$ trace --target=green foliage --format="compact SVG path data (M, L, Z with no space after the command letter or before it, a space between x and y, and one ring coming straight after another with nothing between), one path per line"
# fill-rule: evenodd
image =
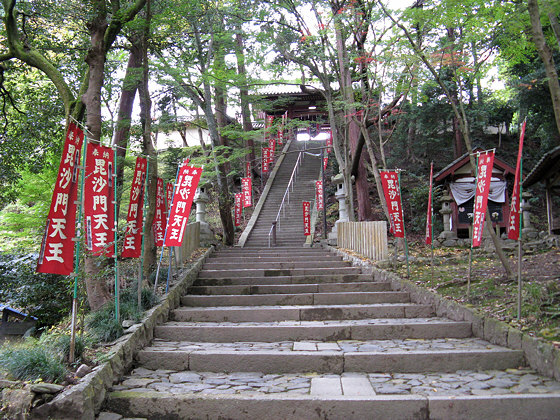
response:
M40 346L44 346L50 348L59 358L64 363L68 363L69 360L71 337L68 333L59 333L55 331L49 331L48 333L44 333L40 338L38 344ZM87 337L80 335L76 335L75 340L74 355L76 364L80 362L83 356L87 346L91 344Z
M60 382L66 374L66 370L59 357L51 348L39 345L36 340L30 339L20 345L6 345L0 349L0 366L11 377L18 380L33 381L41 380L49 382Z
M35 273L37 254L12 254L0 253L0 301L6 304L20 309L38 318L37 328L41 329L56 324L69 312L71 305L71 293L72 281L69 277L50 274Z

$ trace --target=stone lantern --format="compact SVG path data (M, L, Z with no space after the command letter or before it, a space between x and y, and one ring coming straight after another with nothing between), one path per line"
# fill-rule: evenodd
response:
M200 223L200 240L201 244L207 244L213 242L214 238L214 235L209 225L206 220L206 204L209 202L209 198L206 192L207 190L207 184L199 184L194 197L194 201L196 205L196 221Z
M441 198L442 206L440 213L443 217L443 232L440 233L439 238L443 240L452 239L457 239L456 233L452 229L452 216L453 211L450 204L454 201L450 195L446 194Z
M336 245L337 241L337 227L338 223L343 222L348 222L349 220L348 211L346 201L347 195L343 174L338 174L331 178L332 182L336 185L336 189L335 196L338 201L339 205L339 217L334 226L332 230L328 235L328 243L332 245Z
M523 222L522 235L527 238L534 239L538 237L538 233L536 229L532 226L531 221L531 205L529 201L533 197L532 193L528 191L524 191L522 194L521 207L523 214Z

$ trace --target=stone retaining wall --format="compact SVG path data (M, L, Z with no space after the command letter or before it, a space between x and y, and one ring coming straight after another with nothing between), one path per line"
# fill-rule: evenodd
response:
M171 311L179 306L181 297L194 282L205 260L213 252L214 248L210 248L206 252L189 270L183 273L179 281L164 298L162 302L147 312L142 322L129 328L124 336L120 338L107 356L107 361L96 367L77 384L56 396L52 401L36 408L31 412L30 419L41 419L54 418L59 420L72 419L94 420L105 398L107 389L113 385L114 380L126 373L132 366L136 352L150 343L153 338L155 326L167 320Z
M560 349L545 340L531 336L505 323L480 312L472 308L468 308L417 285L412 281L404 279L393 273L373 267L368 261L362 260L339 249L328 246L330 250L343 256L357 266L368 267L376 281L389 282L394 289L409 292L412 301L416 303L433 305L437 316L449 318L456 321L467 321L472 323L473 335L486 340L494 344L522 350L529 365L541 374L550 377L560 380Z

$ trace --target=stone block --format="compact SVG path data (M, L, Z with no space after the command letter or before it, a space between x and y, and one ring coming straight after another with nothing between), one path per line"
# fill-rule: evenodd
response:
M522 338L523 334L520 330L513 328L509 328L508 333L508 347L514 349L522 349Z
M483 338L492 343L503 346L507 346L508 340L508 332L509 326L506 324L500 321L490 317L486 317L484 321L484 336Z
M524 334L522 340L522 350L524 351L526 359L530 366L541 374L550 377L554 377L554 359L553 346L543 340L532 337L527 334Z

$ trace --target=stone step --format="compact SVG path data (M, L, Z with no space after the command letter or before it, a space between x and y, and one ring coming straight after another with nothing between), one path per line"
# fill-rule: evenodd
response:
M253 262L224 262L226 263L210 261L204 263L203 270L228 270L243 269L282 270L305 269L328 268L334 268L351 267L351 263L347 261L315 261L315 260L284 262L261 262L257 260L253 260Z
M254 277L261 276L266 277L289 276L302 276L328 274L361 274L361 268L355 267L339 267L334 269L328 268L311 268L279 269L244 269L212 270L202 269L199 273L199 278L243 277Z
M272 262L288 262L309 261L310 256L302 255L291 255L269 256L244 256L240 255L234 256L212 256L207 259L207 263L220 262L220 263L255 262L261 262L265 263ZM324 254L326 255L319 254L312 257L313 261L341 261L342 258L333 254Z
M308 248L292 246L287 246L285 247L277 247L269 249L267 248L263 249L259 247L237 247L218 250L214 255L218 256L225 255L237 255L242 254L246 256L254 256L268 254L297 255L311 254L334 255L328 251L322 248Z
M137 360L145 369L174 369L207 372L234 372L242 366L246 371L280 374L287 373L308 372L340 374L345 371L374 373L379 372L397 372L418 373L434 371L447 372L468 369L482 370L515 368L523 364L524 356L522 350L513 350L493 345L482 340L475 339L467 340L402 340L331 342L285 342L267 343L257 342L221 343L168 341L158 340L138 353Z
M154 336L161 339L172 340L207 342L225 342L248 341L268 342L285 341L312 340L328 341L339 340L373 340L406 339L465 338L472 335L471 324L467 322L458 322L440 318L411 318L409 319L372 319L350 320L314 321L297 321L246 323L223 322L217 323L208 322L200 323L176 322L168 322L162 325L156 326Z
M193 286L188 289L188 294L193 295L245 295L268 294L289 294L312 293L362 292L370 292L391 291L391 284L383 282L357 282L355 283L336 283L316 284L258 285L243 285L221 286Z
M103 408L127 417L154 419L173 418L200 418L203 412L206 417L230 419L357 419L439 419L490 419L558 419L560 400L559 382L533 374L532 370L491 370L482 372L467 370L452 373L436 372L428 374L400 373L365 373L347 372L340 374L265 374L261 372L243 372L221 373L137 368L119 384L114 385ZM523 378L531 377L530 386Z
M326 293L272 294L248 295L186 295L181 298L181 304L184 306L257 306L280 305L313 305L360 304L383 303L405 303L409 302L409 296L408 292L391 291L389 292L360 292Z
M359 274L333 275L326 274L322 275L292 276L258 277L240 277L206 278L200 278L195 281L194 285L209 286L232 285L249 285L253 284L257 285L274 284L296 284L319 283L335 283L370 282L374 282L372 274Z
M338 320L352 320L368 318L412 318L419 317L426 318L434 316L433 308L429 305L406 303L404 304L380 304L358 305L324 305L272 306L261 308L237 306L227 307L206 307L200 308L182 307L171 311L171 321L194 322L265 322L286 321L290 320L299 321Z

